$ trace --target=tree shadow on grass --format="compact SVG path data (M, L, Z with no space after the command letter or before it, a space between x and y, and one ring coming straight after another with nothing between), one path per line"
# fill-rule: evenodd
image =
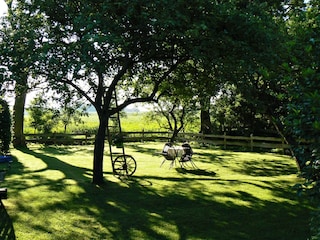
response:
M5 207L0 199L0 239L3 240L16 240L15 233L13 226L12 221L5 208Z
M127 144L126 147L133 149L138 152L141 153L143 153L151 155L156 155L162 152L162 149L152 148L147 148L145 147L141 144L134 144L130 143L132 144Z
M216 193L213 199L224 198L228 198L231 200L223 202L213 200L207 191L198 186L194 187L189 183L184 180L180 180L176 179L176 183L175 187L166 189L161 193L145 189L145 185L140 183L146 179L140 177L131 182L130 188L120 194L111 194L110 199L121 206L125 206L130 210L125 213L128 222L124 223L119 219L117 221L120 226L119 230L121 233L119 239L132 239L130 235L130 229L134 228L144 232L149 239L243 239L300 239L303 235L307 237L307 233L301 233L301 227L296 227L302 224L301 218L308 222L308 218L303 209L303 205L297 206L287 203L280 203L262 200L255 196L244 191ZM178 236L162 235L151 230L157 226L152 226L151 222L157 222L158 227L170 232L170 226L174 226L171 231L178 231ZM124 212L117 211L116 217L123 216ZM152 182L153 177L149 176L147 180ZM108 187L109 191L114 187L118 188L118 186ZM275 189L275 191L283 191L283 189ZM130 196L130 201L125 199ZM156 180L160 180L157 175ZM242 204L237 204L240 200ZM164 177L163 181L167 181Z
M202 153L195 154L196 161L203 163L214 164L221 167L227 167L233 171L239 173L250 176L269 176L267 177L283 175L297 174L298 170L297 167L292 164L292 162L284 160L279 160L276 154L274 156L275 160L270 160L269 153L264 153L266 152L258 153L262 156L266 155L266 159L250 159L243 161L242 159L240 164L229 164L230 161L234 162L238 161L237 155L229 151L226 151L221 154Z
M284 175L297 174L298 170L298 169L291 164L285 161L273 160L267 159L269 160L262 159L260 160L251 160L242 162L241 164L242 168L234 169L234 171L244 174L252 176L275 176Z
M8 213L1 199L0 200L0 239L3 240L12 240L16 239L15 233L11 218ZM6 174L10 174L11 164L10 165L6 165L5 168L1 168L3 169L8 173ZM7 184L8 183L4 182L5 183L0 185L0 187L7 186ZM13 157L13 162L16 162L17 158ZM10 189L7 189L8 192L10 197Z
M24 153L31 155L44 163L45 167L35 172L13 166L14 173L22 178L14 178L9 183L16 197L17 211L24 211L35 218L40 215L48 214L46 222L27 221L28 227L34 229L40 237L49 234L51 239L146 239L172 240L199 239L212 239L217 240L234 239L247 240L258 239L262 240L283 239L306 239L309 235L303 226L308 224L308 213L306 204L289 201L295 196L290 191L279 184L273 183L272 189L275 195L281 195L285 198L283 202L262 199L243 190L248 183L243 181L223 181L211 178L210 171L186 172L191 175L209 175L209 178L186 178L184 173L175 177L168 178L164 175L143 175L120 181L116 179L107 182L101 186L96 186L90 183L91 169L71 165L61 160L57 157L47 156L44 150L42 153L24 149ZM43 189L33 197L42 198L42 201L19 201L22 189ZM217 192L213 186L208 190L207 183L211 186L218 184L224 185L226 189L232 185L238 185L240 190L232 192ZM49 170L62 172L61 178L55 179L45 174L38 174ZM71 184L78 186L82 191L73 192ZM61 229L57 229L51 222L60 221ZM16 213L15 219L22 218ZM70 180L74 179L75 183L69 184ZM106 172L106 177L110 177L110 173ZM72 220L68 219L64 216L71 216Z
M216 172L208 170L202 169L192 169L180 168L176 168L176 171L182 174L191 174L201 176L209 176L213 177L216 176Z
M70 155L79 151L79 150L78 146L70 146L67 148L66 146L62 145L61 146L57 145L47 145L49 146L43 145L41 149L42 150L56 156L63 155ZM87 149L85 148L81 149L82 152L86 154L88 153L93 154L94 150L94 149L92 146L91 149Z

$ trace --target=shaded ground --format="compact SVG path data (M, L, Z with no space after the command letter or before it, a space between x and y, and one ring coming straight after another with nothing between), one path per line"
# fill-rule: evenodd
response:
M11 219L6 210L1 200L0 201L0 239L3 240L12 240L16 239L15 236L15 234Z
M279 157L271 157L267 154L260 159L245 159L254 156L228 152L222 152L198 151L193 158L200 169L196 170L190 169L185 170L178 168L170 170L166 167L158 168L162 160L151 155L160 148L141 144L128 146L129 150L136 157L138 168L134 178L119 180L113 176L107 157L105 161L105 176L108 181L101 187L90 184L92 176L91 165L91 149L83 149L79 154L79 149L71 148L36 148L13 152L17 158L7 179L7 184L12 194L8 200L8 211L14 223L18 239L161 239L165 240L204 239L223 240L227 239L248 240L258 239L263 240L307 239L310 234L308 229L310 208L307 202L301 201L290 187L294 182L296 171L294 164L283 160ZM12 229L9 220L3 229Z

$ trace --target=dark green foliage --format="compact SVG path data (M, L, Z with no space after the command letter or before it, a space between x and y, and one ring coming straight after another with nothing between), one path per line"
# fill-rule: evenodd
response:
M41 96L37 96L31 103L31 105L28 110L28 111L30 115L31 123L30 125L37 131L41 133L51 133L53 128L58 122L58 120L59 112L51 107L49 105L48 99L42 98Z
M0 98L0 154L6 154L9 150L9 148L11 140L11 116L10 111L8 105L6 101Z
M75 102L70 98L65 99L60 96L60 98L56 99L52 97L45 96L43 92L43 94L37 96L31 103L31 104L27 110L30 115L30 124L34 129L36 131L40 133L51 133L54 128L61 122L64 128L64 133L66 133L68 125L72 123L76 125L83 122L82 121L81 117L87 115L86 109L81 102Z
M250 136L251 133L257 136L278 136L275 131L273 127L261 113L260 110L256 104L248 99L246 99L236 87L235 85L224 85L217 96L214 100L212 104L212 108L211 115L213 124L214 132L217 133L223 134L224 132L228 135L239 135Z
M292 17L291 28L291 33L294 37L288 46L293 57L290 62L283 64L287 76L284 80L290 88L287 89L288 97L288 104L285 105L286 114L283 119L285 127L285 133L293 139L292 147L302 172L302 176L306 178L306 183L299 186L301 191L305 191L314 197L320 197L320 130L320 72L319 68L320 64L320 29L319 6L318 1L310 1L307 9L296 9Z

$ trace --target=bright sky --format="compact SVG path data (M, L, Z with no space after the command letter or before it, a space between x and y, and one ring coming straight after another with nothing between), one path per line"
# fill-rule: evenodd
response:
M7 12L7 6L5 2L3 1L5 0L0 0L0 16Z

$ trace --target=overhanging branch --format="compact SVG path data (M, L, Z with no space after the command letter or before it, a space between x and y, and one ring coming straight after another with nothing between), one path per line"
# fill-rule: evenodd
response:
M78 85L71 81L64 79L60 79L59 82L66 84L72 87L82 96L87 99L90 103L91 104L94 106L95 104L94 100L81 88L82 87Z

